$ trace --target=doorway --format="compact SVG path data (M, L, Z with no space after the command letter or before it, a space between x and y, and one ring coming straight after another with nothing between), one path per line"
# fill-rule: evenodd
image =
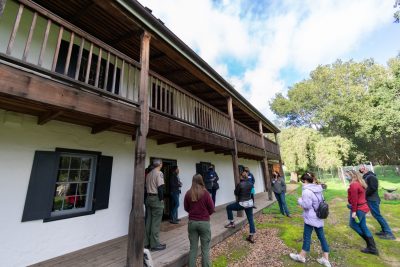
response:
M165 188L164 193L164 203L163 220L169 220L170 218L171 201L170 192L170 184L171 174L172 174L171 170L173 166L177 166L177 160L169 159L158 158L156 159L161 159L163 164L161 171L163 173L164 177ZM156 157L150 157L150 162L154 162L153 161Z

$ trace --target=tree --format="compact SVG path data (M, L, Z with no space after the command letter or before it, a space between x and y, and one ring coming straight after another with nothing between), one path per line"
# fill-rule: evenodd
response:
M310 78L295 84L288 92L286 97L281 94L277 94L270 104L273 111L279 118L284 120L287 126L306 127L317 130L325 137L339 136L350 141L354 146L349 156L349 161L353 161L364 154L372 161L383 163L395 163L400 161L400 115L400 57L390 59L387 69L370 59L359 62L352 61L344 62L339 60L329 65L319 66L310 74Z
M397 23L400 23L400 0L395 0L394 8L399 8L394 14L395 21L393 22Z
M315 147L315 151L316 165L320 168L324 170L328 170L334 168L342 166L347 162L350 156L350 152L353 146L350 141L344 138L337 136L333 137L327 137L322 139L316 143Z
M315 166L315 144L320 140L321 136L316 130L310 128L302 127L297 128L293 127L289 128L283 129L279 135L281 155L285 166L290 172L298 172L307 170Z

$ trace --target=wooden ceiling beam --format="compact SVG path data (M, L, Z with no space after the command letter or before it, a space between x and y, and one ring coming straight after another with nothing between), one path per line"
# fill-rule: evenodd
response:
M94 125L92 128L91 132L92 134L96 134L104 131L109 130L115 126L115 124L107 123L101 123Z
M171 143L175 143L175 142L179 141L179 139L171 137L167 137L165 138L157 139L157 144L160 145Z
M167 56L166 54L161 52L161 53L154 55L150 57L150 62L160 60L166 58Z
M160 73L160 75L165 76L178 74L184 71L186 71L186 69L180 68L176 69L174 69L166 71Z
M203 144L198 144L196 145L192 145L192 150L199 150L204 149L205 145Z
M70 22L74 24L75 23L85 14L89 11L89 9L95 5L96 5L98 0L89 0L91 1L87 1L83 7L74 15L73 16L70 20Z
M195 142L189 141L185 141L183 142L178 143L177 142L176 147L179 148L195 145L197 143Z
M39 125L43 125L48 122L55 119L64 113L61 111L49 111L39 116L38 119L37 124Z
M112 46L114 46L129 38L133 36L137 36L142 34L144 32L141 30L130 30L119 36L115 38L108 41L108 44Z

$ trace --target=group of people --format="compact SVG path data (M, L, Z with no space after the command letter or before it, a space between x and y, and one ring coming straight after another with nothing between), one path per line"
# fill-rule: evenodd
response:
M201 243L202 266L211 266L209 254L211 235L210 217L215 211L216 192L219 188L218 182L219 178L212 165L204 177L200 174L195 174L192 179L192 185L185 195L184 200L184 208L188 215L188 235L190 243L189 267L196 266L197 253L199 239ZM380 223L381 231L375 234L383 239L394 240L395 238L387 222L379 211L380 199L378 193L378 180L375 174L364 165L360 165L359 172L353 170L346 172L346 178L351 182L348 191L348 207L350 211L349 225L366 243L366 247L360 252L376 255L380 255L373 237L366 223L366 215L370 210L373 217ZM321 203L324 203L323 191L327 187L319 182L313 173L307 172L302 175L300 179L303 184L302 189L302 196L298 198L298 204L303 210L304 228L302 249L298 254L290 253L289 257L296 261L306 263L306 254L310 251L312 231L315 231L322 247L323 255L316 261L327 267L331 266L329 259L329 246L324 233L324 217L321 217ZM152 168L146 175L146 229L145 246L153 251L165 249L167 245L159 243L159 229L163 213L164 183L161 160L154 160ZM255 192L254 187L255 180L248 168L243 168L240 172L240 181L236 186L234 191L236 201L226 206L228 223L225 228L235 228L233 211L240 211L244 210L249 224L249 236L245 239L251 243L255 242L254 236L256 232L253 215L253 210L255 206L254 196ZM271 186L276 198L282 215L291 217L285 200L286 186L284 178L279 173L274 171L271 181ZM171 222L175 223L178 221L177 212L179 205L179 195L182 184L179 178L179 167L173 167L170 189L173 204L171 211Z
M364 165L359 165L359 172L352 170L346 172L346 178L350 183L348 190L348 207L350 210L349 226L366 242L366 248L360 250L361 252L374 255L379 255L374 238L367 225L366 220L366 215L370 210L373 217L377 220L381 227L381 231L375 234L381 239L396 240L387 222L380 212L380 198L378 194L378 180L375 174ZM304 226L302 250L298 254L292 253L289 255L293 260L304 263L306 262L306 256L310 249L312 231L315 231L322 247L323 256L316 261L325 266L330 267L329 256L329 247L324 234L324 221L319 215L320 204L324 201L322 193L324 189L318 182L315 176L311 173L306 172L300 177L303 184L302 192L302 196L298 199L298 203L303 209Z

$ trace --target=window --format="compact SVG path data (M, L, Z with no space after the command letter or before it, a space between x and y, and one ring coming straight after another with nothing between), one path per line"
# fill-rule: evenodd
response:
M22 222L42 219L45 221L49 221L85 215L92 214L97 210L108 209L113 157L104 156L99 152L62 149L56 149L56 151L36 151L35 154L22 218Z
M92 203L91 201L93 194L93 188L95 176L97 157L92 155L63 153L60 156L57 174L57 179L53 201L52 216L57 215L80 211L86 211L91 210Z

